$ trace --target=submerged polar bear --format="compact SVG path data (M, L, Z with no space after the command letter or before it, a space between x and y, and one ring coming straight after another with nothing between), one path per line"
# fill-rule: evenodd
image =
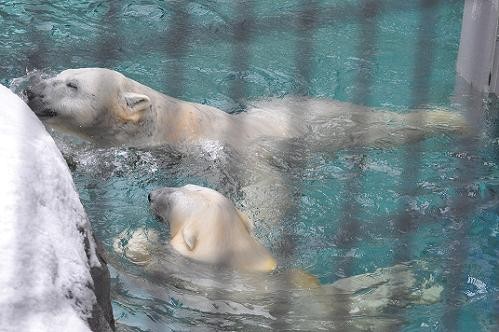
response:
M270 254L252 235L253 225L251 221L237 209L231 201L217 191L207 188L194 185L187 185L179 188L164 188L153 191L148 195L152 210L163 220L169 222L171 237L171 246L181 254L194 260L216 265L221 265L236 269L250 271L262 271L266 272L274 270L276 266L276 262Z
M290 298L293 316L314 317L329 320L339 313L361 317L365 315L377 315L387 308L415 304L431 304L439 300L442 287L430 280L417 280L414 271L422 271L426 268L416 261L409 264L400 264L386 268L380 268L373 272L341 279L331 284L321 285L315 277L303 271L297 270L281 270L274 273L251 273L245 281L245 289L253 289L249 294L235 290L241 290L237 286L225 295L237 302L250 303L256 299L265 298L266 294L271 296L271 301L275 301L275 290L284 290L293 294ZM194 185L188 185L178 188L164 188L153 191L149 196L152 211L170 225L170 243L177 252L195 261L204 263L208 266L221 266L241 272L272 272L276 267L276 262L269 252L255 239L251 231L252 223L238 211L230 200L214 190ZM149 241L144 235L143 229L138 229L133 235L123 253L135 263L135 258L139 258L141 264L146 265L145 270L159 277L168 266L156 266L152 260L144 260L148 255L148 248L155 245L150 240L158 241L158 236L149 233ZM114 246L119 245L119 239Z
M237 114L229 114L211 106L183 101L162 94L115 71L99 68L67 69L54 77L46 79L36 79L26 91L29 105L39 117L45 118L47 124L71 132L100 145L149 146L167 144L173 145L217 141L224 145L230 145L238 150L250 148L250 144L266 138L281 139L302 139L315 149L327 145L330 149L360 145L384 145L401 143L419 138L436 130L458 131L466 125L460 114L438 110L434 111L420 110L406 114L377 110L344 102L323 99L295 98L275 99L250 105L247 111Z

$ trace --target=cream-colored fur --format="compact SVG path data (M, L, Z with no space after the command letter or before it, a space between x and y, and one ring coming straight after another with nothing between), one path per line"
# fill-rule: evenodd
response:
M251 308L260 308L251 313L271 317L279 312L280 304L300 324L301 328L309 330L314 320L327 322L334 318L335 324L343 324L354 330L392 330L401 322L397 320L378 319L383 310L415 304L431 304L439 301L442 288L431 278L417 281L414 271L427 269L418 262L377 269L373 272L341 279L331 284L321 285L315 277L301 270L282 270L275 273L251 273L241 280L245 285L239 285L236 278L226 285L223 280L205 280L210 276L215 278L228 275L219 272L212 275L204 273L196 274L196 267L191 266L188 271L176 270L179 266L172 267L172 261L152 260L147 257L161 245L157 243L159 236L140 228L133 232L126 245L121 245L121 241L115 240L115 248L135 263L146 264L144 272L156 276L165 275L168 279L173 275L189 283L186 289L195 289L195 300L186 291L181 301L198 310L210 312L213 308L211 301L207 307L199 304L208 301L202 294L208 294L202 285L211 289L222 286L225 301L217 302L216 313L231 309L217 303L244 303ZM214 190L192 185L179 188L164 188L152 192L150 196L152 210L170 225L171 245L177 252L198 262L225 266L239 271L250 272L270 272L276 267L276 263L269 253L251 235L252 223L236 209L229 200ZM267 305L262 307L262 299ZM196 275L203 279L198 281Z
M175 250L181 254L194 260L210 264L221 265L240 270L271 272L276 266L276 262L269 252L255 239L252 233L253 225L249 219L236 209L232 202L224 196L214 190L193 185L187 185L179 188L164 188L153 191L150 195L151 207L156 214L163 220L169 222L171 238L170 243Z
M247 150L250 144L259 143L262 139L271 138L275 140L301 138L314 147L338 148L357 145L378 145L395 144L420 137L435 130L460 130L466 125L461 116L440 110L433 111L425 110L414 111L405 115L327 99L295 98L273 99L249 105L246 112L232 115L210 106L179 100L165 95L111 70L99 68L67 69L51 79L34 79L28 93L30 107L40 116L47 118L47 123L67 130L102 145L148 146L166 144L174 145L198 143L209 140L219 141L235 148Z
M271 162L277 155L292 159L287 155L318 151L335 151L341 148L356 146L389 146L419 139L434 131L460 131L467 127L462 115L441 110L414 110L406 115L327 99L295 98L272 99L248 104L247 111L237 114L229 114L210 106L180 100L163 94L111 70L99 68L67 69L50 79L33 79L27 94L30 107L49 125L64 130L100 145L108 146L113 145L142 146L168 145L181 150L193 145L203 146L209 143L228 148L237 159L231 159L230 171L240 187L247 205L244 211L258 220L280 221L293 204L286 177Z

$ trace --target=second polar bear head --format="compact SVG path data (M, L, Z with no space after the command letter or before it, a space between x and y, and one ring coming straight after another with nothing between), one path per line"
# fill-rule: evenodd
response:
M53 77L44 79L36 76L31 79L31 84L26 90L28 104L39 117L46 120L49 125L78 134L93 141L108 144L119 144L132 140L139 132L142 137L145 133L137 125L147 120L151 112L152 104L149 94L150 89L132 80L117 72L101 68L84 68L82 69L68 69Z
M214 190L194 185L188 185L178 188L164 188L156 190L150 193L149 198L152 210L163 220L170 224L171 244L176 251L185 256L198 261L210 264L220 265L239 270L252 271L273 271L276 267L276 262L269 252L255 239L252 233L252 222L238 210L230 200L218 192Z

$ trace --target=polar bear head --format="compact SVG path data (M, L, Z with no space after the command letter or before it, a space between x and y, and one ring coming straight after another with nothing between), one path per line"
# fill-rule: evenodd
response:
M144 136L144 130L139 126L148 119L147 115L151 109L151 98L144 93L150 89L134 81L115 71L99 68L68 69L51 78L43 79L39 77L32 78L30 87L26 91L28 104L39 117L46 120L46 124L74 133L98 143L111 144L120 144L134 139L139 133Z
M237 210L232 202L217 191L203 187L192 185L188 185L178 188L164 188L153 191L149 195L152 210L163 220L170 222L171 244L176 251L183 255L198 261L216 265L221 265L236 269L250 271L272 271L276 266L276 262L270 254L252 235L252 223L241 212Z

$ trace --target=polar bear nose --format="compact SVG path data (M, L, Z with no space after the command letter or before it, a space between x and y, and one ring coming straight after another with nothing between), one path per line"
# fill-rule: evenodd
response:
M34 99L35 96L31 89L27 88L26 87L25 94L27 96L28 100L30 100Z
M148 195L148 200L151 204L154 201L158 202L162 202L163 200L168 198L170 194L174 193L174 188L164 187L162 188L151 191Z
M28 101L32 101L37 97L41 99L45 98L45 95L42 93L40 93L44 90L39 86L28 86L23 92L26 97L27 97Z
M44 95L40 94L37 94L29 87L24 90L24 93L28 99L28 101L31 101L37 97L44 98Z

